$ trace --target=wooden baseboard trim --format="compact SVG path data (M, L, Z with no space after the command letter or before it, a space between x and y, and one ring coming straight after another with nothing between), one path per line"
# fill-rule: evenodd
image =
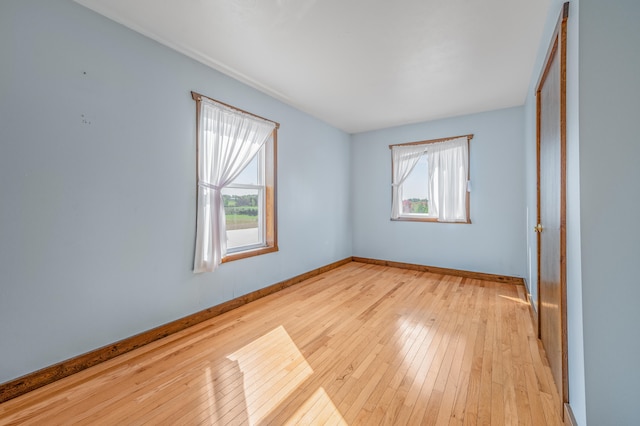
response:
M567 402L564 405L564 425L567 426L578 426L577 422L570 406Z
M484 273L445 268L423 265L383 260L358 257L353 256L353 261L357 262L400 268L445 275L450 275L479 280L500 282L509 284L524 285L524 278Z
M538 315L531 295L527 290L526 296L527 302L529 306L529 308L530 318L531 318L535 333L539 337Z
M72 358L4 383L0 384L0 403L4 402L61 379L101 363L202 322L261 298L351 262L353 258L349 257L316 269L228 301L141 333Z
M209 308L152 329L61 362L7 382L0 384L0 403L4 402L61 379L126 353L150 343L222 314L256 300L351 262L351 261L420 271L446 275L459 276L474 279L525 285L522 278L460 270L358 257L349 257L316 269Z

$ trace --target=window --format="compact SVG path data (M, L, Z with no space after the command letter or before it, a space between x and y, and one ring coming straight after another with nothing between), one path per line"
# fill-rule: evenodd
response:
M223 258L223 262L277 250L275 239L275 182L274 133L238 177L225 187L222 191L226 225L227 249L227 256Z
M474 135L394 145L389 146L392 152L392 220L401 220L470 223L468 182L469 176L469 141Z
M400 213L400 217L413 218L434 217L433 212L433 208L429 209L428 192L428 188L426 184L428 181L428 166L427 153L422 153L413 169L399 188L401 196L400 200L401 204Z
M249 248L262 246L264 242L264 235L262 231L264 226L264 174L262 170L264 166L264 151L262 148L255 157L236 179L222 190L226 222L227 248L228 253Z
M275 194L276 172L276 149L278 124L198 94L191 92L197 107L197 194L196 246L194 262L194 272L211 272L221 263L271 252L277 251L276 232L276 198Z

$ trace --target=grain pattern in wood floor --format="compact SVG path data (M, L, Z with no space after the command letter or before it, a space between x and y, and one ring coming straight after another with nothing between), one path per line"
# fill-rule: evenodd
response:
M535 335L522 286L352 262L121 356L4 403L0 405L0 424L64 425L75 424L126 425L160 424L175 425L314 424L353 425L561 425L560 402L542 346Z

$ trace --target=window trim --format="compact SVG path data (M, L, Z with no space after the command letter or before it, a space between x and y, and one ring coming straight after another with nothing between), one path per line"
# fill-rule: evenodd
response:
M471 224L470 209L470 193L467 189L465 196L466 213L467 221L441 221L437 218L419 214L415 214L412 216L403 216L401 215L397 218L390 218L391 221L406 222L428 222L454 224ZM397 144L392 144L388 146L391 151L394 146L430 145L428 144L443 142L455 139L466 137L468 150L470 153L470 140L474 138L474 134L469 134L465 135L462 135L419 141ZM468 160L467 169L467 181L470 181L470 154L467 159ZM393 183L394 167L393 156L391 156L391 180Z
M196 182L198 181L199 171L199 145L198 141L200 124L200 103L203 98L210 100L242 113L274 123L274 127L271 138L265 142L264 149L265 164L264 168L265 212L264 224L265 230L265 245L258 247L254 246L245 250L228 253L220 260L222 264L233 261L279 251L277 238L277 134L280 124L274 121L193 91L191 91L192 98L196 103ZM196 211L197 209L197 196L196 198Z

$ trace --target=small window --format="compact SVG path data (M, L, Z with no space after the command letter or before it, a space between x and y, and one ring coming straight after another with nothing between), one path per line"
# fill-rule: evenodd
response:
M397 220L447 222L460 223L470 223L469 212L469 141L473 135L394 145L389 146L392 152L392 207L391 220Z

